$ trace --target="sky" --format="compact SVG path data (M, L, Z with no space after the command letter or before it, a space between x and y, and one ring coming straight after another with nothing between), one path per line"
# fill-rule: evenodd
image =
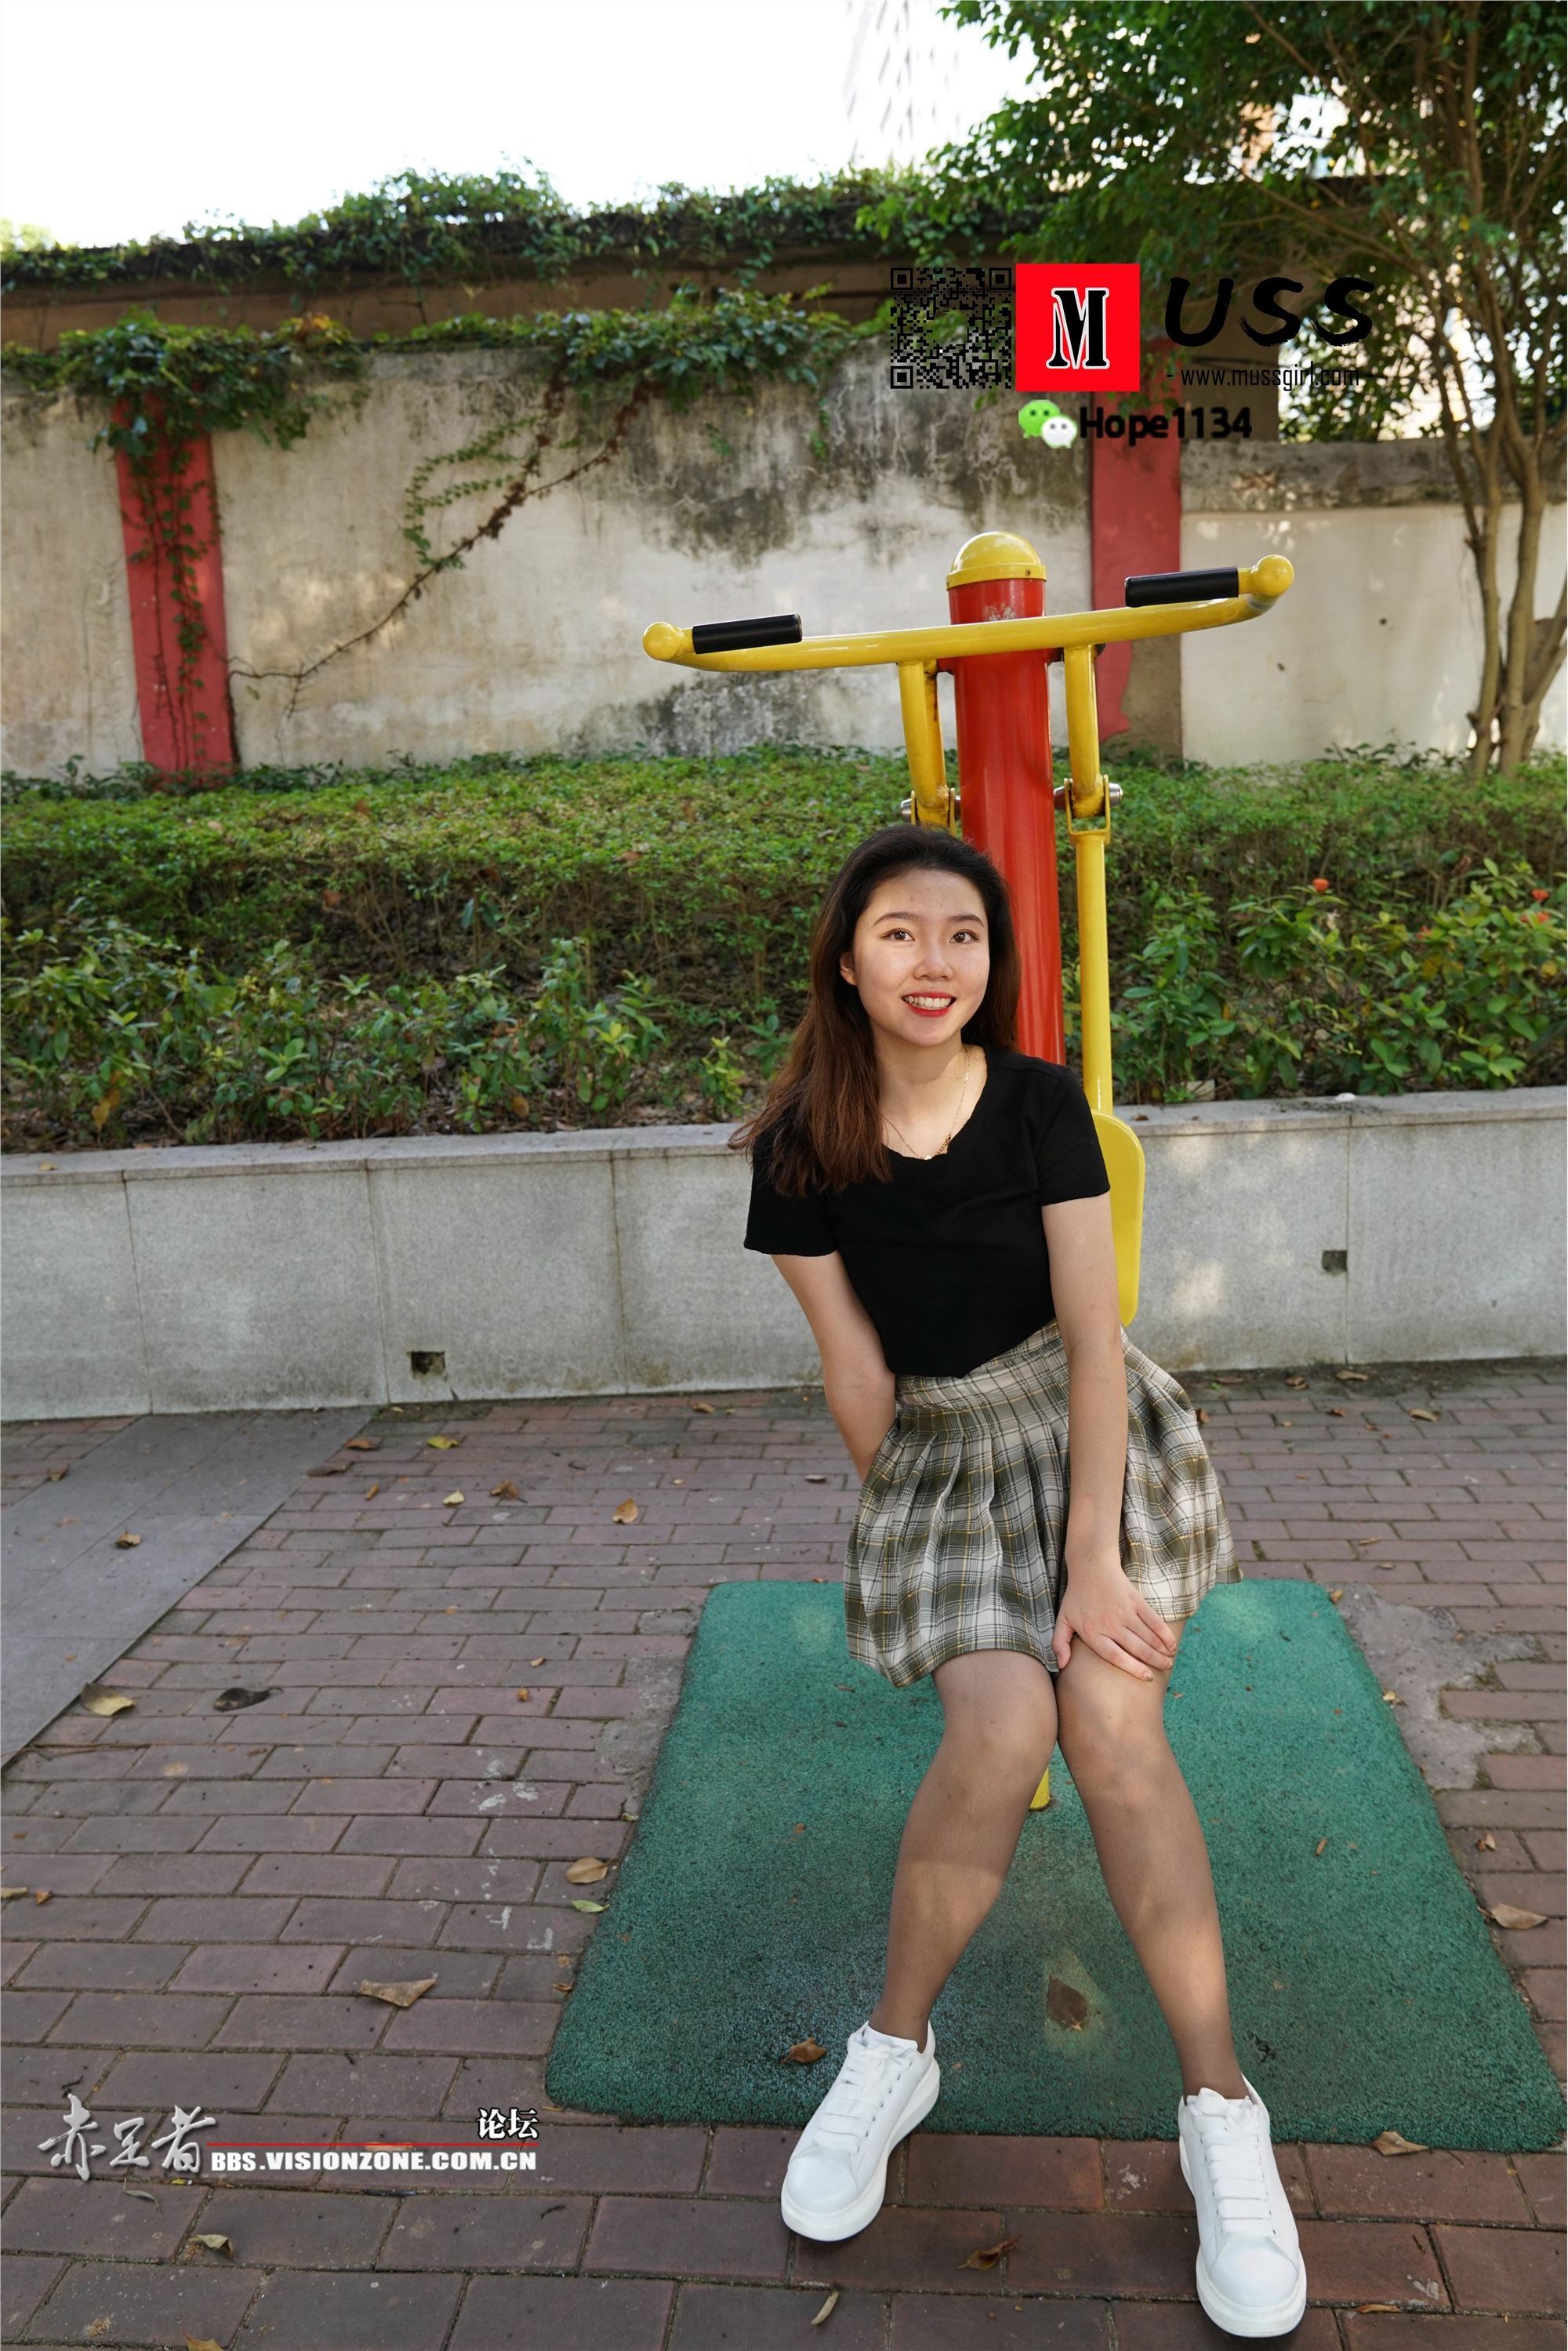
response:
M664 181L724 191L779 174L810 179L843 166L851 146L843 89L852 26L840 0L5 0L0 8L0 215L83 245L142 239L210 218L287 222L407 167L446 172L544 171L566 201L578 207L650 197ZM1022 73L989 50L978 30L941 23L936 37L952 57L949 85L971 93L975 120ZM917 10L934 16L937 0L913 0Z

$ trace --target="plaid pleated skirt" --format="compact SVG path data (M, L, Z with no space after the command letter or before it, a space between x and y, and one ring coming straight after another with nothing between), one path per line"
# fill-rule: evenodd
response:
M1056 1321L963 1375L895 1375L895 1419L869 1468L849 1534L844 1568L846 1635L851 1655L903 1687L959 1653L998 1649L1023 1650L1057 1673L1051 1645L1065 1579L1064 1547L1070 1495L1067 1353ZM1177 1381L1133 1343L1122 1329L1128 1395L1128 1437L1120 1535L1121 1565L1151 1609L1169 1620L1190 1614L1212 1585L1242 1578L1219 1487L1190 1401Z

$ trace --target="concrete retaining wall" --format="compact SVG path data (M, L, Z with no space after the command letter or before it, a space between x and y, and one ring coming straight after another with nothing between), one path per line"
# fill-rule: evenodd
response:
M269 1146L184 1147L7 1158L4 1165L3 1407L6 1418L755 1387L814 1382L821 1370L808 1324L771 1262L741 1248L750 1175L743 1155L724 1150L729 1125ZM1562 1350L1565 1296L1562 1176L1565 1088L1333 1101L1233 1102L1131 1112L1148 1160L1141 1305L1131 1334L1170 1370L1554 1354Z

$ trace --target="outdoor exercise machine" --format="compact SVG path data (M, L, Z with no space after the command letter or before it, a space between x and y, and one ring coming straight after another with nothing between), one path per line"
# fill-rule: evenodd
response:
M1145 1174L1144 1150L1132 1127L1113 1115L1104 854L1120 787L1101 770L1093 660L1106 644L1218 628L1265 615L1293 581L1291 563L1271 555L1249 569L1195 570L1127 577L1124 606L1046 617L1045 567L1030 543L1009 532L984 532L965 542L947 577L949 625L805 639L796 613L697 624L686 629L655 622L643 632L643 650L654 659L721 674L893 664L896 669L912 789L901 810L912 821L959 831L993 858L1009 884L1024 970L1019 1023L1020 1050L1059 1062L1065 1059L1054 811L1063 810L1075 857L1083 1085L1109 1175L1121 1322L1131 1324L1137 1308ZM1070 782L1052 785L1047 664L1059 657L1064 669ZM959 785L947 786L936 678L942 670L954 676ZM1030 1798L1030 1811L1050 1803L1049 1768Z
M1109 1175L1122 1322L1130 1326L1137 1309L1145 1166L1139 1138L1113 1114L1104 857L1120 787L1101 771L1093 661L1106 644L1220 628L1264 615L1293 582L1291 563L1271 555L1248 569L1207 569L1128 577L1125 605L1047 617L1045 567L1029 542L1009 532L984 532L962 546L947 576L949 625L804 639L796 613L701 623L684 629L654 622L642 639L651 658L719 674L893 665L896 670L912 789L901 810L912 822L946 825L990 855L1008 881L1024 967L1019 1024L1020 1050L1060 1063L1065 1057L1054 811L1063 810L1075 856L1082 1081ZM1052 785L1047 665L1060 657L1064 669L1070 782ZM936 677L945 670L954 676L959 786L947 786Z

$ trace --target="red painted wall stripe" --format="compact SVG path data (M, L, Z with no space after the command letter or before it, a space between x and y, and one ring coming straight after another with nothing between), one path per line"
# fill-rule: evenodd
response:
M1132 574L1181 569L1181 448L1173 420L1168 438L1145 440L1131 450L1126 441L1090 435L1091 603L1096 609L1124 604L1125 578ZM1109 643L1095 664L1100 737L1102 741L1128 728L1122 706L1134 646Z
M232 766L235 754L228 678L221 538L210 438L203 434L180 454L161 442L152 458L152 487L156 509L183 496L184 523L200 552L193 559L193 587L203 623L203 640L188 673L183 676L179 609L173 598L169 551L148 526L136 477L124 453L115 453L126 559L133 655L144 760L162 772Z

